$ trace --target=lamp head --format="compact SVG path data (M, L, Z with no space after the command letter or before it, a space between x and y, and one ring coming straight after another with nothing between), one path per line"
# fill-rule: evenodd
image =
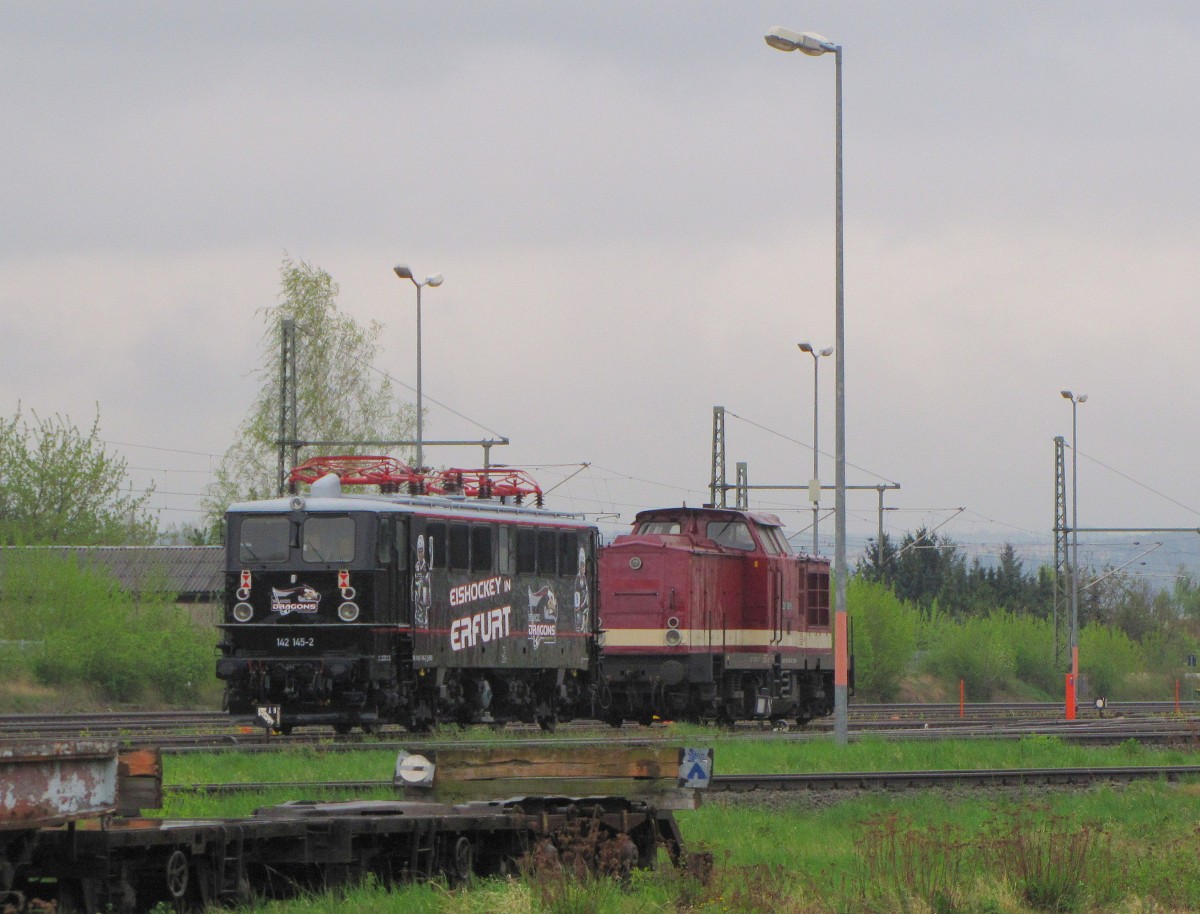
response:
M399 264L394 267L394 272L399 278L404 279L415 280L411 270L407 264Z
M834 351L834 347L830 346L820 350L820 355L826 357L831 355Z
M1078 396L1077 401L1078 403L1082 403L1086 402L1088 398L1088 394L1082 394Z
M804 352L811 353L813 352L813 348L811 344L807 342L802 342L797 344L799 349Z
M444 278L442 274L435 274L426 279L425 284L432 287L440 286L443 282Z
M1074 398L1072 392L1064 389L1060 391L1062 397L1066 399L1073 400Z
M798 50L810 56L818 56L830 52L837 52L839 48L823 36L810 32L798 33L794 31L780 27L774 27L763 37L767 44L773 48L784 51Z

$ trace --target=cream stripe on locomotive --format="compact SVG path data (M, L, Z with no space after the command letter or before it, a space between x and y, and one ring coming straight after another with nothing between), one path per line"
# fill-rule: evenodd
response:
M646 629L624 628L620 629L605 629L601 636L601 644L605 649L624 648L686 647L709 648L726 647L778 648L782 647L831 651L833 639L832 632L797 632L784 634L781 639L772 640L772 634L769 630L751 629L706 630L702 629ZM682 637L677 645L667 645L667 632L676 631Z

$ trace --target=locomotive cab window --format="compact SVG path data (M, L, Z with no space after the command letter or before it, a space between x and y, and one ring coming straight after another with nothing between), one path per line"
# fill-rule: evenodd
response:
M304 561L319 563L344 563L353 561L355 552L355 527L353 519L349 517L310 516L304 522L302 532L302 554Z
M280 562L288 560L291 537L291 521L285 516L273 516L271 517L248 517L241 520L239 538L239 557L242 562Z
M756 549L756 545L745 522L738 520L730 520L728 521L710 521L707 525L706 535L719 545L746 551L752 551Z
M648 535L656 534L661 535L675 535L681 533L681 525L679 521L658 520L656 521L646 521L639 525L637 534Z
M783 543L785 542L779 534L778 528L760 525L758 527L759 537L766 552L775 555L787 554L788 552Z
M387 566L393 563L401 570L407 568L407 547L406 540L407 528L402 523L398 524L394 518L380 519L377 532L376 547L376 561L381 566Z

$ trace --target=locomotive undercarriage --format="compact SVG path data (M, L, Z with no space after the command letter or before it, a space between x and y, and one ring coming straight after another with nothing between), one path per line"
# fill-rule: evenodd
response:
M225 706L231 714L254 714L259 707L280 708L281 716L277 729L288 733L294 726L306 724L330 724L339 732L348 732L356 724L369 733L391 718L401 698L394 669L369 657L333 654L313 657L225 657L217 662L217 676L226 681Z
M398 723L411 730L424 731L440 723L470 724L518 721L536 723L549 730L557 721L578 717L585 698L577 670L500 670L420 669L404 677L392 666L364 656L334 656L314 657L226 657L218 661L218 677L226 681L225 706L231 714L254 714L261 706L281 709L278 731L287 732L301 725L330 725L343 734L358 726L370 734L386 723Z
M655 720L683 720L730 725L738 720L767 720L781 724L793 719L799 726L832 712L833 690L832 670L815 669L786 669L777 665L753 670L721 668L718 660L708 675L696 675L675 658L649 657L607 663L605 670L605 690L607 699L599 715L617 727L626 719L647 725ZM708 664L708 657L697 659Z
M477 669L441 669L418 676L417 707L422 710L419 725L426 727L440 721L462 724L520 722L536 723L546 729L552 729L556 722L578 716L584 696L577 671L567 669L531 670Z

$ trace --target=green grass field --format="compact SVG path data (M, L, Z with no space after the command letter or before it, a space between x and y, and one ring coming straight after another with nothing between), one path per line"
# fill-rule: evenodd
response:
M582 880L546 875L483 881L454 890L443 884L395 887L364 886L343 894L319 894L263 906L276 914L305 911L506 912L862 912L1017 914L1046 911L1144 914L1200 910L1200 784L1155 781L1080 790L1029 788L986 791L947 790L737 797L713 794L698 810L676 813L689 850L712 854L713 875L703 880L663 865L624 884L605 878ZM1150 749L1133 742L1109 749L1084 749L1043 736L1019 741L863 742L840 748L828 741L702 740L714 731L683 730L679 744L715 746L717 773L1186 764L1200 764L1200 752ZM264 754L209 754L166 757L165 780L168 785L241 781L369 780L390 778L394 760L390 751L324 752L319 747ZM221 798L171 793L162 814L170 816L246 815L256 807L298 798L283 789L262 794ZM334 791L307 799L346 799L346 791ZM379 790L375 798L393 797L391 790Z

